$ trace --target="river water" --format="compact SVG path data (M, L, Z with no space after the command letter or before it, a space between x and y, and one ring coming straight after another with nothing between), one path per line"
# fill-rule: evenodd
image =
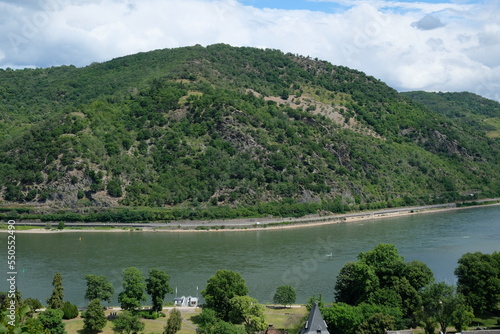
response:
M121 273L124 268L135 266L147 275L148 270L155 267L166 271L171 277L171 285L179 295L197 295L205 286L207 281L219 269L228 269L239 272L245 279L249 288L249 294L263 303L270 302L277 287L287 283L297 289L297 303L305 303L310 296L321 294L326 301L333 301L335 279L345 262L355 261L358 254L372 249L379 243L394 243L406 261L419 260L427 264L434 273L437 281L456 282L454 274L458 259L465 253L479 251L485 253L500 251L500 205L437 213L430 213L408 216L292 229L233 232L166 233L160 232L126 232L120 233L80 232L40 234L28 233L17 233L17 285L24 298L38 298L43 304L52 291L51 281L56 272L62 273L65 299L79 306L86 306L83 298L86 286L84 278L86 274L107 275L115 288L115 298L112 305L118 305L116 297L121 290ZM1 248L6 248L7 234L0 233ZM7 280L1 280L0 291L7 291ZM3 267L7 273L6 255ZM168 295L167 299L172 300L175 295Z

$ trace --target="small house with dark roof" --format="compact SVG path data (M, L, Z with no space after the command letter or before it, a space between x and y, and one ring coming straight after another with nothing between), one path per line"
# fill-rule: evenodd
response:
M317 303L314 303L309 315L308 319L305 325L301 330L300 334L330 334L327 328L327 324L323 319Z

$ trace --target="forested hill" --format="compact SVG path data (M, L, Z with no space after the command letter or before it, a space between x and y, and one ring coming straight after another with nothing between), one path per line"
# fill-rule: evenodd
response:
M297 214L324 211L340 211L346 208L369 208L450 201L470 196L485 197L500 195L499 169L500 143L498 139L487 137L485 131L458 121L453 115L437 112L400 94L380 81L363 73L315 59L269 50L213 45L160 50L128 56L80 68L66 66L43 69L0 70L0 136L0 177L3 206L24 204L39 207L65 208L138 206L215 209L255 208L248 213ZM284 206L286 212L275 212L272 208Z
M432 110L452 118L459 123L476 130L486 132L488 137L500 137L500 103L496 101L490 100L469 92L455 93L433 93L418 91L401 93L415 101L425 105Z

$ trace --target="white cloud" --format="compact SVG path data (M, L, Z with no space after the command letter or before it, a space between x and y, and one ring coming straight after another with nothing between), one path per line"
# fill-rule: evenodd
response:
M39 2L0 1L0 67L49 66L64 64L84 65L142 51L199 44L225 43L237 46L268 47L315 57L361 70L382 80L399 90L421 89L426 90L457 91L468 90L499 100L500 76L500 24L496 22L500 14L498 1L476 4L379 1L341 1L350 8L342 12L327 13L300 10L259 9L241 4L234 0L48 0Z
M412 1L405 2L381 0L309 0L316 2L329 2L339 4L346 7L354 7L365 4L368 4L378 9L388 9L398 13L407 12L418 12L426 14L446 10L458 10L456 11L468 10L474 6L471 5L455 3L451 3L444 1L441 3L435 3Z
M418 29L423 30L431 30L442 27L445 25L439 18L429 14L428 14L418 21L412 23L412 26Z

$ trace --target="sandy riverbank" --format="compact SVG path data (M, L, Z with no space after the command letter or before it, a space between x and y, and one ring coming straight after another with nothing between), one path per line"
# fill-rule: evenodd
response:
M117 232L157 232L180 233L235 232L271 230L312 227L324 225L380 219L413 215L431 213L477 208L478 206L458 207L454 204L447 204L445 205L438 205L389 209L374 211L333 215L325 217L316 216L304 218L262 219L258 222L254 219L229 220L225 221L204 221L174 222L158 224L153 223L130 226L125 226L111 223L87 228L71 228L71 223L67 223L64 230L39 228L24 230L16 229L16 233L76 233L81 232L85 233L92 232L119 233ZM497 203L488 204L479 206L480 207L496 205L500 205L496 198ZM18 221L15 225L23 225L23 221ZM3 228L0 232L9 232Z

